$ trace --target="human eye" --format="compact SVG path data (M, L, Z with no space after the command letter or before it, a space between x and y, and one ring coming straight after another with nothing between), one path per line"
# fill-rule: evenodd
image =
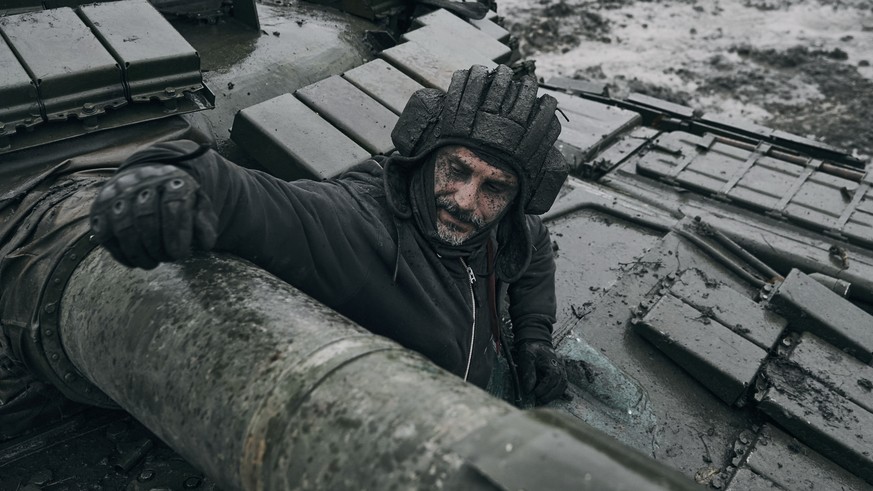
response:
M494 182L490 182L485 184L484 189L488 192L492 194L503 194L507 192L507 186L501 183Z
M456 176L464 176L468 174L467 168L460 164L456 162L450 162L449 169L452 174Z

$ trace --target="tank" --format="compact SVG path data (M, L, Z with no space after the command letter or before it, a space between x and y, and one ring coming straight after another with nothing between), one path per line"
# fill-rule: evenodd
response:
M509 389L488 394L446 373L415 353L370 333L259 268L229 255L203 254L149 271L125 269L91 241L86 214L100 185L129 153L150 143L185 137L211 146L235 162L288 179L334 177L364 157L393 151L389 133L410 94L421 87L446 88L455 69L500 63L531 71L492 6L443 2L297 2L130 0L97 3L19 0L0 7L0 380L0 490L354 489L873 489L873 367L873 174L865 161L820 142L641 95L615 100L601 84L560 78L541 82L540 90L557 98L565 121L558 145L574 170L545 220L551 231L557 266L558 317L553 340L570 373L568 396L541 408L518 408L503 400Z

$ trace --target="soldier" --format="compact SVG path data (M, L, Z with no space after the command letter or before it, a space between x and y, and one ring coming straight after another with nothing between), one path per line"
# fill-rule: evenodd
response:
M412 95L391 135L398 153L362 162L335 180L287 182L234 165L215 152L187 141L159 144L133 154L101 190L91 209L91 228L96 237L123 265L152 269L162 262L184 258L194 249L230 252L257 264L373 332L391 338L477 386L497 390L495 363L503 353L517 369L516 386L527 401L543 404L563 394L567 384L564 369L553 350L551 334L555 319L554 260L548 231L537 216L550 208L567 174L565 161L554 145L560 131L554 97L537 97L537 82L531 77L514 80L512 70L503 65L490 72L482 66L456 72L447 92L425 88ZM498 304L507 291L513 338L511 351L500 329Z

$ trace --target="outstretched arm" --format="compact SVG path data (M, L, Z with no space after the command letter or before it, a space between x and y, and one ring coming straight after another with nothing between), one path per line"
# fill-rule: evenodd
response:
M341 183L304 181L289 183L266 174L237 166L212 150L205 150L189 140L155 145L132 155L106 184L92 207L92 228L98 240L105 245L119 261L129 266L152 268L160 262L175 260L189 255L193 249L226 251L247 259L313 294L349 290L342 280L358 265L348 260L363 239L358 231L361 221L354 211L358 208Z

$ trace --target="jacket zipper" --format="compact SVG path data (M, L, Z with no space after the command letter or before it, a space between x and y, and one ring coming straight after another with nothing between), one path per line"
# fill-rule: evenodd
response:
M468 275L472 309L472 316L471 339L467 363L464 378L465 383L467 381L471 365L475 339L476 319L476 305L474 293L474 284L476 281L475 275L473 271L462 258L459 258Z

